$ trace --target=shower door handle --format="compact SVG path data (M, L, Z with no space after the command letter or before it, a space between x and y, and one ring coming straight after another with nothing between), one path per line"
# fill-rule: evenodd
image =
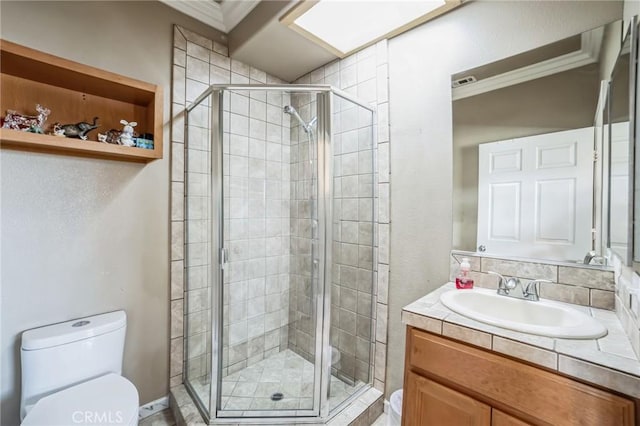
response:
M222 270L225 266L227 262L227 250L224 248L220 248L219 255L219 259Z

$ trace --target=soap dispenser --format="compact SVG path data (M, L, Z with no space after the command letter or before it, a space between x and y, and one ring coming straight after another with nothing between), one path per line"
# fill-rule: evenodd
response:
M472 289L474 285L474 280L469 276L469 272L471 268L468 258L463 258L460 264L459 273L456 279L456 289Z

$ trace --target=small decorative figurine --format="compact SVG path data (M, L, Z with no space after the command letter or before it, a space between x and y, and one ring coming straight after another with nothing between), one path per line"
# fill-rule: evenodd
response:
M104 142L112 144L120 144L119 140L122 133L122 131L115 129L110 129L110 130L103 134L98 133L98 139L100 142Z
M96 124L99 117L93 117L93 124L86 122L81 122L74 124L69 124L61 125L62 131L63 129L65 137L75 138L79 138L83 140L87 140L87 133L94 129L100 127Z
M134 135L134 127L137 126L137 122L128 122L125 120L121 120L120 123L124 125L124 127L120 136L120 144L131 147L136 145L133 139Z
M38 133L43 133L42 129L51 111L49 109L37 104L36 109L38 114L34 116L30 116L18 113L14 110L8 110L3 123L2 127L10 129Z
M56 122L53 126L52 129L54 137L55 136L61 137L65 137L64 129L62 127L60 123Z
M29 129L25 130L28 131L26 132L39 134L44 134L44 132L41 127L35 125L31 125Z

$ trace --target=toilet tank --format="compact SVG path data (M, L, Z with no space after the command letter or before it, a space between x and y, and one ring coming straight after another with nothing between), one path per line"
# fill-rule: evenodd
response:
M28 330L22 333L21 356L22 387L21 392L21 419L25 416L27 411L42 397L85 381L110 373L121 374L126 326L126 315L123 310L107 313Z

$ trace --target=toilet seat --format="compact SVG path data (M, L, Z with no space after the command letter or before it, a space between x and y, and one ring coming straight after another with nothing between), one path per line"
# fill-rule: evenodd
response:
M27 414L21 425L27 426L117 425L134 426L138 424L138 393L134 385L122 376L112 373L79 384L47 396L39 400Z

